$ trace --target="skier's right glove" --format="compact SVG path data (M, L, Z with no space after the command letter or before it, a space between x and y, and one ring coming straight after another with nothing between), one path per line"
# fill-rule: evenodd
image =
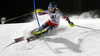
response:
M74 27L74 23L70 21L68 21L70 27Z
M37 8L36 13L40 13L42 10L43 9L38 9ZM35 13L34 11L33 13Z

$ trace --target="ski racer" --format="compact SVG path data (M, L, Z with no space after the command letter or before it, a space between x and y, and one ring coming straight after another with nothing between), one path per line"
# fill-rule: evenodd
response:
M70 21L68 17L64 16L57 8L57 5L54 3L50 3L48 7L48 10L46 11L42 11L37 14L42 15L48 14L50 17L50 19L44 23L41 27L42 30L46 28L47 27L49 27L47 31L43 32L43 33L47 32L46 33L51 31L55 29L59 26L60 18L61 15L62 17L63 18L67 20L65 21L69 21L68 22L73 28L74 24L74 23Z
M50 17L50 19L44 23L41 27L41 30L44 30L42 33L44 34L52 31L53 30L54 30L59 26L60 18L61 15L64 20L65 18L67 22L68 21L69 24L72 28L74 25L74 23L70 21L68 17L64 16L60 11L60 10L57 9L57 5L54 3L49 3L48 10L46 11L42 11L41 8L39 12L37 8L36 12L40 15L43 15L48 14ZM34 34L34 30L30 33L33 34ZM42 34L40 33L38 34L36 34L40 36ZM45 30L43 29L47 28L47 30ZM39 31L39 29L35 30L38 31Z

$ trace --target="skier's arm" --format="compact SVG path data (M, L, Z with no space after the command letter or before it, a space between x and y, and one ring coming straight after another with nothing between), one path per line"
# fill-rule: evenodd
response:
M60 12L60 14L64 20L65 18L67 22L68 21L69 24L71 28L72 27L74 26L74 23L69 20L69 18L64 15Z
M47 11L41 11L41 12L37 14L42 15L48 14Z
M61 14L63 13L59 11L60 16L64 19L67 19L65 20L69 22L67 23L71 22L68 17L67 17L63 14Z
M36 9L36 13L40 15L44 15L47 14L47 11L43 11L42 9ZM35 13L34 11L33 13Z

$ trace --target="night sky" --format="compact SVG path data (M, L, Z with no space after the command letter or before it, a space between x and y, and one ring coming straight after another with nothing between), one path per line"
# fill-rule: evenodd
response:
M100 0L36 0L36 8L40 8L45 10L48 9L48 5L50 2L54 2L58 5L57 6L63 13L66 12L65 14L68 13L74 14L75 13L81 13L87 11L96 10L100 11ZM3 17L10 18L14 17L27 13L32 12L34 8L33 5L33 0L8 0L6 1L2 1L1 4L2 2L1 7L1 11L0 18Z

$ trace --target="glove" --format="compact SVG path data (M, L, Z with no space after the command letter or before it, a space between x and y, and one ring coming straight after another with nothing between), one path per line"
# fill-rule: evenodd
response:
M36 13L40 13L42 10L43 9L38 9L37 8ZM35 12L36 11L32 12L35 13Z
M74 23L70 21L68 21L70 27L73 27L74 25Z

